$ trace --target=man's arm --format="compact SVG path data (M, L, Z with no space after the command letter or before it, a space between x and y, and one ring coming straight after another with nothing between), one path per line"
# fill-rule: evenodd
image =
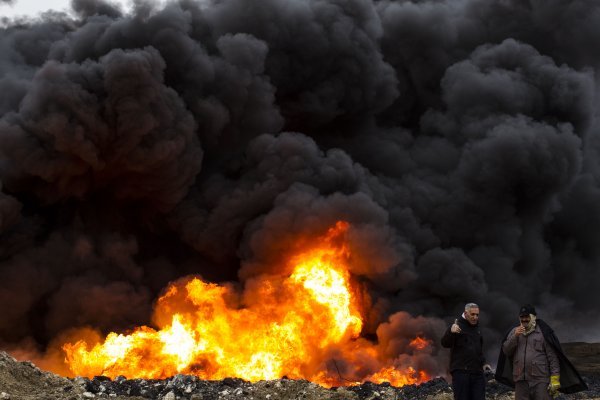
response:
M518 340L517 336L515 333L516 328L514 328L509 334L507 338L504 342L502 346L502 349L504 353L507 357L512 357L517 348Z
M444 335L441 340L441 343L443 347L450 348L454 346L454 343L456 338L456 334L457 334L461 333L461 329L458 324L458 319L455 319L453 324L447 329Z
M451 332L451 327L448 327L443 336L441 339L441 343L443 347L448 348L449 348L453 347L455 338L455 334Z
M549 366L550 374L550 382L548 386L548 390L552 398L557 397L560 386L560 365L558 357L555 350L553 346L548 343L544 337L544 346Z
M549 343L544 340L545 344L544 344L549 366L550 373L551 377L553 375L559 375L560 373L560 366L559 359L553 347Z
M486 371L492 371L492 369L491 365L487 363L485 356L483 353L483 336L480 336L481 354L480 353L482 360L483 366L483 370Z

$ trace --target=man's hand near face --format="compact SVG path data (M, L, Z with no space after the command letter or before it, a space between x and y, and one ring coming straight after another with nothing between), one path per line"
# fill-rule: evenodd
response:
M515 333L516 336L520 336L520 335L525 333L527 328L526 328L529 324L531 320L530 316L525 315L521 315L519 319L520 319L520 325L516 328Z

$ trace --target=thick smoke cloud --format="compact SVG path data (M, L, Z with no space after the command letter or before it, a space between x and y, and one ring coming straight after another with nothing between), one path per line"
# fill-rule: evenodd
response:
M599 340L589 316L600 304L594 288L600 280L600 181L598 103L600 5L594 1L466 1L267 0L251 5L242 0L169 2L163 7L151 2L136 2L129 14L108 1L74 0L74 17L52 13L33 20L6 21L0 32L0 307L0 342L8 346L34 342L42 349L65 330L86 324L107 331L149 323L152 302L169 281L194 273L215 281L245 281L283 267L285 256L342 219L352 224L347 236L355 252L352 271L372 297L363 334L377 337L392 359L407 350L406 339L421 333L436 341L446 322L455 318L467 301L480 303L490 356L498 350L497 338L513 324L519 303L535 303L541 317L556 325L559 336L566 340ZM443 357L435 351L420 362L426 367Z

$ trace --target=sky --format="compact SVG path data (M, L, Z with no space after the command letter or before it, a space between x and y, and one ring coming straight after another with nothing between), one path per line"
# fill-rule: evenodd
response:
M46 0L42 1L36 0L13 0L10 4L4 1L0 1L0 16L13 17L25 15L30 16L36 16L48 10L63 11L69 12L70 8L70 0ZM123 0L114 0L115 3L120 4L124 7L128 3Z
M0 2L0 15L11 17L22 15L35 16L44 11L51 10L63 11L69 9L69 0L50 0L46 1L28 0L18 0L12 3Z
M75 0L76 17L54 16L0 27L0 283L0 310L0 344L33 343L41 349L74 327L91 326L106 332L150 323L153 302L169 282L191 275L244 288L262 277L285 272L285 259L308 237L318 237L342 219L350 224L348 239L353 252L352 273L370 299L364 331L366 336L381 333L407 338L454 320L468 301L481 304L481 322L490 343L496 343L516 323L519 306L531 302L564 340L600 341L597 288L600 281L600 53L600 3L596 0L423 0L417 1L371 0L181 0L162 8L140 1L131 13L124 13L103 0ZM4 0L0 9L21 13L36 12L22 0L8 6ZM399 312L409 313L409 323L395 324Z

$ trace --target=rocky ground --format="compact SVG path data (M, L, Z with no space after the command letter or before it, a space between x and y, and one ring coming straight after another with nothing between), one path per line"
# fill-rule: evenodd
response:
M237 379L226 379L219 381L204 381L192 376L180 375L164 380L130 380L120 377L113 380L101 377L90 379L85 378L67 379L39 369L30 362L18 362L6 353L0 351L0 400L72 400L95 399L138 400L156 399L163 400L231 400L236 399L263 400L290 400L294 399L311 400L321 399L340 400L452 400L452 391L445 379L437 378L421 385L411 385L398 388L385 384L365 383L359 386L343 387L328 389L306 381L284 379L252 383ZM563 348L571 360L576 365L589 386L591 390L571 395L562 395L557 399L600 399L600 344L576 343L566 343ZM486 394L486 399L508 400L513 398L513 392L496 382L489 373Z

